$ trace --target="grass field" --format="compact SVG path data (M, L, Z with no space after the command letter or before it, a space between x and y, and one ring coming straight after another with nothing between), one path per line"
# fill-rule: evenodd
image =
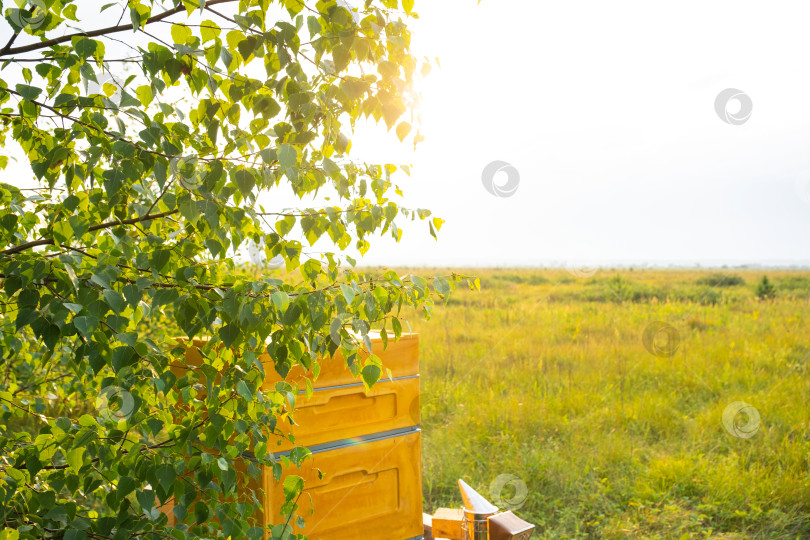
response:
M482 277L482 292L457 290L429 322L410 317L411 329L421 334L424 510L461 505L455 479L463 478L485 495L539 526L534 538L810 538L810 273L779 271L686 271L601 269L594 274L556 270L473 270L464 272ZM778 288L775 300L758 300L754 288L765 273ZM735 416L731 409L726 428L722 420L725 408L737 400L751 405ZM650 328L647 347L642 336ZM670 326L648 326L659 321Z

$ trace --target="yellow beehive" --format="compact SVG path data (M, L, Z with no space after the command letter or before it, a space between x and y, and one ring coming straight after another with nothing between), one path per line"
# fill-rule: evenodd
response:
M269 467L264 470L261 482L265 495L264 510L258 521L267 525L282 522L280 508L284 501L282 485L287 474L295 474L305 479L304 492L298 502L306 526L301 531L312 540L333 540L353 538L406 540L422 535L421 447L418 364L418 335L406 333L398 342L390 341L385 352L379 336L372 339L372 349L391 373L392 379L382 378L369 392L351 373L340 355L322 359L319 377L312 384L314 391L309 400L302 391L293 414L295 426L280 422L278 427L285 434L292 433L298 445L308 446L314 455L300 468L286 469L280 481L276 482ZM275 372L271 358L265 354L260 358L267 374L262 389L271 389L282 378ZM294 366L283 380L303 387L304 377L313 377L300 366ZM190 365L200 364L201 358L199 349L206 341L197 339L187 351L185 361ZM278 456L293 448L287 439L278 439L282 444L269 446ZM172 367L178 376L184 374L181 367ZM318 479L318 469L324 476Z

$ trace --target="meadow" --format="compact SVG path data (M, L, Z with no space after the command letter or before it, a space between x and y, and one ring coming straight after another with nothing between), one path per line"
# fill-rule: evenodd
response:
M594 273L559 270L464 270L481 278L482 291L456 290L428 322L410 316L410 329L421 334L424 511L461 506L455 479L463 478L483 494L539 526L533 538L779 538L810 539L810 272L731 270L599 270ZM765 273L777 288L775 298L757 298L756 285ZM736 415L723 412L736 401L751 405Z

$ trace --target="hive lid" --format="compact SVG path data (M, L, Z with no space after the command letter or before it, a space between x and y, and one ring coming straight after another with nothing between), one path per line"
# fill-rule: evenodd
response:
M477 514L492 514L498 511L498 508L488 501L471 487L459 478L458 483L459 487L465 507L468 511L471 511Z
M400 339L395 341L391 336L388 341L388 347L384 350L383 343L378 332L369 332L374 354L381 358L384 369L383 379L387 378L387 369L394 379L419 375L419 335L414 333L403 333ZM339 350L334 356L320 359L320 374L312 383L313 389L361 383L361 378L353 376ZM270 356L264 352L259 359L264 367L266 376L261 390L267 390L274 387L275 383L283 380L291 384L303 385L305 378L314 379L314 373L299 364L294 365L284 378L279 375ZM208 340L207 336L193 339L192 345L186 355L186 362L190 365L199 365L203 362L200 352L194 349L204 347ZM172 370L179 379L187 371L181 367L172 366ZM187 346L189 340L181 337L176 339L179 344ZM363 349L361 359L369 354Z

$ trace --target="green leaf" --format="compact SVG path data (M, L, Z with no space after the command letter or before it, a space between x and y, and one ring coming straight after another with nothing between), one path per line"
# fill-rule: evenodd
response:
M271 299L273 303L279 311L284 311L288 306L290 301L289 297L286 292L282 291L276 291L271 294Z
M74 440L73 447L78 447L83 446L87 444L96 438L96 434L94 430L88 429L86 428L79 431L76 435Z
M384 350L387 349L388 345L388 337L387 332L385 328L381 328L380 331L380 336L383 346Z
M253 397L253 393L250 390L247 385L244 381L239 381L236 386L236 391L241 397L247 401L252 401Z
M48 519L59 522L67 522L67 512L64 506L59 505L52 508L45 514L45 518Z
M113 310L117 313L121 313L124 309L126 305L123 295L117 291L110 289L104 291L103 295L105 299Z
M151 261L153 269L159 272L163 270L170 260L171 252L166 249L158 249L152 254Z
M283 490L285 496L285 500L290 501L296 499L303 489L304 485L304 480L302 477L295 475L289 475L284 479Z
M185 44L191 41L192 35L192 31L188 26L180 24L172 24L171 29L171 34L174 44Z
M299 319L301 315L302 311L300 306L296 303L291 303L283 315L281 319L281 323L287 326L295 324Z
M206 522L210 514L208 506L204 503L198 500L194 507L195 520L198 525Z
M237 326L233 324L228 324L220 328L218 332L219 336L223 343L226 347L230 347L239 335L239 330Z
M321 274L322 270L321 264L318 260L314 259L309 259L303 264L301 268L301 272L304 277L309 280L315 280Z
M141 292L136 284L128 284L123 287L123 294L128 304L133 308L136 308L142 297L142 293Z
M341 169L332 160L328 158L323 158L323 167L325 171L329 176L334 177L340 174Z
M156 468L155 474L159 481L160 485L164 490L168 491L173 484L176 477L175 470L169 465L162 465Z
M296 222L295 217L288 215L276 222L275 227L280 236L286 236L292 229Z
M84 37L73 37L73 46L76 53L82 58L87 59L95 54L99 44L94 40Z
M70 522L68 525L71 529L77 529L73 532L83 531L91 527L91 522L85 518L79 517Z
M117 488L116 490L119 500L121 500L135 490L137 485L134 479L128 476L121 476L118 482Z
M192 200L187 200L180 204L179 210L182 216L192 223L196 223L200 215L200 212L196 201Z
M372 386L378 381L381 375L381 368L376 365L371 364L363 367L361 374L366 387L370 388Z
M91 338L93 333L98 326L99 320L92 316L78 316L73 319L74 327L87 339Z
M314 36L322 31L321 25L317 17L313 16L308 16L307 21L307 26L310 33L310 37Z
M153 435L158 435L164 427L164 423L161 420L153 418L148 418L146 421L148 426L151 431Z
M7 528L0 531L0 540L19 540L19 530Z
M450 285L446 279L442 277L436 277L433 282L434 288L439 294L445 295L449 293L451 289Z
M85 447L79 447L68 451L66 455L66 460L71 469L78 473L83 463L83 456L85 451Z
M350 50L346 45L340 44L334 48L332 52L334 65L336 71L341 72L345 70L351 60L351 54Z
M137 98L144 107L148 106L152 102L153 98L151 87L147 85L141 85L135 89Z
M154 506L155 500L155 491L151 490L142 490L137 492L136 497L141 507L145 512L149 513Z
M62 305L65 307L73 313L77 314L85 307L80 304L66 302Z
M220 27L214 22L209 19L205 19L200 25L200 31L203 42L207 42L216 39L220 35L221 31Z
M396 134L400 141L404 141L405 137L410 133L411 129L411 125L406 122L400 122L396 128Z
M40 88L23 84L17 84L15 87L16 91L20 94L23 99L30 100L36 100L43 90Z
M356 291L350 286L346 284L341 284L340 287L342 294L348 305L352 305L356 295Z
M19 330L27 326L33 322L39 317L39 313L35 310L31 309L20 309L15 320L16 330Z
M253 176L249 170L241 169L236 171L235 175L235 179L238 187L243 196L247 197L252 191L256 184Z
M114 349L112 357L111 364L115 372L119 372L125 367L132 365L137 361L137 355L135 350L131 346L125 345L126 346L121 346Z
M278 159L282 170L285 171L290 168L295 168L298 164L298 156L296 148L294 146L284 143L286 144L281 144L277 150Z

